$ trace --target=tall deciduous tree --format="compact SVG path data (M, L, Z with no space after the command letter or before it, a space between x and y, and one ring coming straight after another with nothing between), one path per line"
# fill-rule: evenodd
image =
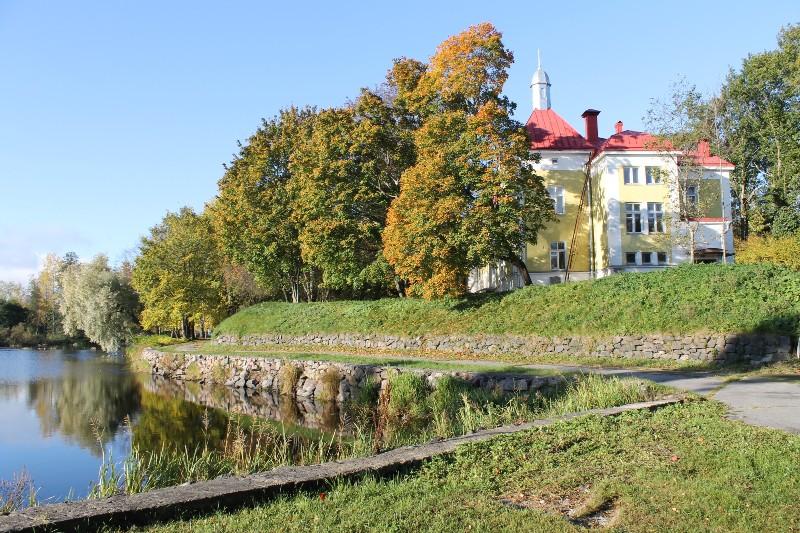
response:
M131 281L134 288L138 293L144 308L141 315L141 325L146 329L158 328L173 329L180 328L181 335L187 339L195 336L195 325L199 325L202 332L215 324L221 317L225 309L223 287L222 261L209 218L206 214L199 215L186 206L178 212L167 214L161 224L151 228L149 236L143 238L140 247L140 253L134 264Z
M527 138L523 125L510 118L515 105L501 94L513 56L503 45L500 33L490 24L483 22L442 43L425 70L415 63L399 62L393 71L400 79L398 97L420 118L421 126L415 133L417 162L402 175L399 197L391 204L384 233L384 254L399 274L410 282L413 292L432 297L465 292L469 270L483 264L504 260L518 268L525 282L530 283L527 267L520 254L525 242L535 242L538 233L552 216L552 204L539 177L531 169Z
M65 335L75 336L80 332L84 333L89 340L100 345L105 350L111 352L118 351L137 328L136 317L138 310L138 301L131 288L123 276L111 269L105 256L99 255L90 262L85 264L70 262L64 269L60 277L61 292L60 307Z
M691 262L695 262L695 252L710 245L705 238L714 236L704 234L701 219L720 203L721 198L714 195L709 196L695 194L701 187L705 170L696 156L708 146L708 139L717 137L712 105L706 97L684 79L674 83L669 97L662 99L653 99L645 117L647 128L655 136L646 148L659 152L660 156L674 170L661 172L659 176L671 192L665 214L665 222L670 231L661 237L668 237L669 244L685 249ZM723 219L720 242L723 252L723 261L727 263L727 235L731 228L731 221Z
M294 147L303 136L307 135L314 112L309 109L299 110L293 108L281 112L279 116L263 122L262 126L241 149L240 153L227 168L225 174L220 181L217 199L208 207L224 254L251 272L261 284L274 290L287 292L293 302L299 302L302 295L303 282L315 276L310 266L304 262L301 253L299 237L301 229L293 214L294 197L290 185L292 174L289 164Z
M744 60L739 70L731 70L718 98L712 103L719 129L718 141L723 156L737 166L731 177L740 221L738 225L740 237L746 238L754 215L768 228L781 209L787 208L795 212L800 210L800 25L790 25L779 32L778 49L750 55ZM793 217L794 213L784 213L782 217ZM752 213L755 206L761 213Z
M381 233L386 223L386 214L390 203L399 193L400 175L413 163L414 151L411 127L399 111L373 92L364 89L356 102L347 108L323 110L315 118L310 133L293 151L291 162L294 217L300 229L299 237L303 260L321 271L324 286L331 289L361 290L368 286L384 286L393 280L392 272L383 256Z

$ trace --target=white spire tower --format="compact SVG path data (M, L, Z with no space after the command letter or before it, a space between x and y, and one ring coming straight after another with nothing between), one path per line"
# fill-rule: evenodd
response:
M533 76L531 84L533 108L535 110L551 109L550 92L551 85L547 73L542 69L541 62L541 57L540 50L537 50L538 67Z

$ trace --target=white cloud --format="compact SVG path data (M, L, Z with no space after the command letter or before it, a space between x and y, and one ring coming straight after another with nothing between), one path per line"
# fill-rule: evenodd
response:
M24 229L4 227L0 227L0 280L7 281L26 282L39 271L44 259L48 253L54 253L60 255L87 244L88 240L80 234L56 227L52 228L28 228Z

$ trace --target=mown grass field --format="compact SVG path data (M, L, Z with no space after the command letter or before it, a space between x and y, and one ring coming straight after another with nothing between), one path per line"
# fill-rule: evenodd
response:
M722 405L713 402L696 401L651 412L633 412L612 418L589 417L461 447L453 455L428 462L417 471L389 479L370 479L355 483L338 483L324 491L283 496L255 507L151 527L155 531L577 531L588 525L604 525L615 531L797 531L800 527L800 506L796 505L800 487L800 437L778 431L752 427L725 419Z
M416 299L385 299L374 301L346 301L294 304L278 302L267 302L245 309L223 321L216 330L216 334L243 335L265 333L303 334L308 333L370 333L400 335L447 334L509 334L554 336L583 335L596 336L652 333L731 332L800 333L800 274L780 267L765 265L688 265L657 272L642 274L623 274L597 280L550 286L534 286L504 294L472 295L464 298L427 301Z

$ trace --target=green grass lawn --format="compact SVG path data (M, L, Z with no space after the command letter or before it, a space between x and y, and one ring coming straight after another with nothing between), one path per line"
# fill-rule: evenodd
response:
M611 418L590 417L459 447L455 454L427 462L418 471L388 479L373 479L335 484L325 491L284 496L251 508L154 526L153 531L575 531L601 520L616 531L797 531L800 527L800 437L725 420L722 405L707 401L696 401L651 412L632 412Z
M694 332L759 332L793 334L800 332L800 274L780 267L761 265L689 265L646 274L621 274L597 280L550 286L534 286L504 294L473 295L459 299L428 301L416 299L385 299L374 301L347 301L296 304L267 302L245 309L223 321L215 333L242 335L265 333L299 334L348 332L399 335L448 334L510 334L555 336L584 335L597 336L668 332L684 334Z

